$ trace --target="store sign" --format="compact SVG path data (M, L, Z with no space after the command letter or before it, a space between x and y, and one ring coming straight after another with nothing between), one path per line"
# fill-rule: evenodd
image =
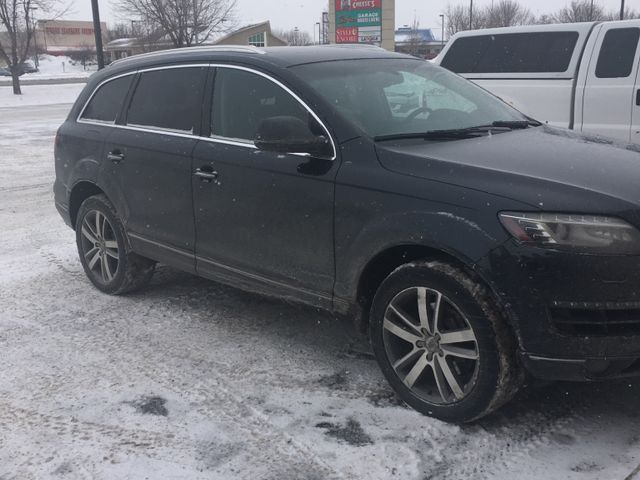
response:
M381 41L382 25L382 0L336 0L336 43L366 43L379 44Z
M66 28L54 27L47 27L46 30L47 34L56 35L94 35L94 29L92 28L64 27Z

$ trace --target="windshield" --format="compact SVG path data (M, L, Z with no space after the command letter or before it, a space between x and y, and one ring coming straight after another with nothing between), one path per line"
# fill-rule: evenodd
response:
M341 114L356 124L370 137L381 137L406 134L415 134L438 130L463 129L478 126L490 125L494 122L525 121L525 116L470 82L446 70L421 60L403 59L366 59L317 63L298 66L292 69L333 106Z

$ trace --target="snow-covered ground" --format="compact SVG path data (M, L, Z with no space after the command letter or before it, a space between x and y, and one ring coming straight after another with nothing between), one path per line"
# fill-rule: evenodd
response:
M80 62L75 61L68 57L64 56L41 55L39 58L39 72L25 74L22 78L29 79L36 78L41 79L48 78L83 77L87 77L97 70L97 65L87 65L86 70Z
M47 80L70 81L76 81L80 82L84 81L97 70L97 66L93 64L89 65L85 69L80 62L75 61L68 57L64 56L40 55L39 60L38 72L30 73L26 73L20 77L22 82L25 84L32 82L39 82ZM4 84L9 84L11 77L0 77L0 81ZM28 64L34 65L33 59L27 59ZM1 62L0 66L5 66Z
M500 412L476 424L459 428L423 416L399 404L383 379L366 346L345 323L317 311L248 294L161 266L147 290L120 298L102 295L87 282L77 258L73 232L62 223L54 208L51 189L54 173L52 155L53 133L68 111L69 105L21 106L0 109L0 408L0 479L213 479L314 480L465 479L626 480L640 462L640 381L634 380L592 385L563 383L527 389ZM51 99L59 99L61 86L50 86Z
M7 107L36 106L46 104L69 104L74 102L86 84L83 83L75 83L71 84L51 85L21 85L22 95L14 95L10 86L0 86L0 108Z

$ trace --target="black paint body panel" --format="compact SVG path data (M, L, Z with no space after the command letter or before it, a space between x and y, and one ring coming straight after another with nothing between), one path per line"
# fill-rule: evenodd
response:
M607 142L560 129L540 127L466 140L430 142L419 140L374 142L311 91L288 67L294 65L335 59L403 57L373 49L308 48L269 50L263 55L201 50L147 56L118 63L94 75L59 131L56 150L55 204L67 223L72 224L74 189L80 184L93 185L111 199L126 225L132 249L150 258L243 288L300 301L333 311L359 313L358 287L369 263L387 250L403 245L428 248L454 258L487 283L504 309L517 336L523 361L532 372L548 378L587 379L586 366L590 359L640 359L640 335L597 337L572 336L556 332L548 312L555 302L640 302L640 257L580 255L520 246L513 240L497 219L500 211L544 211L618 216L640 229L640 155L636 148ZM293 155L279 155L205 137L147 132L76 122L76 118L95 87L109 77L141 69L181 64L234 64L257 70L287 85L314 111L329 131L338 151L333 161ZM192 174L202 166L218 173L217 181L206 182ZM115 149L125 154L123 162L115 165L104 157ZM206 88L215 80L211 72Z

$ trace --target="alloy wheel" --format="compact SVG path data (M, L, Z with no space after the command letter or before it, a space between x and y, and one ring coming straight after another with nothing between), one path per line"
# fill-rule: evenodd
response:
M396 295L389 303L385 312L383 327L383 339L386 356L396 375L412 393L424 401L436 405L449 405L463 400L473 388L477 379L480 358L476 336L467 319L458 307L448 298L439 291L424 287L415 287L404 290Z
M119 252L118 243L112 225L104 214L97 210L90 210L84 217L81 228L81 239L82 253L89 270L96 280L103 284L107 284L112 281L117 272L119 261Z

